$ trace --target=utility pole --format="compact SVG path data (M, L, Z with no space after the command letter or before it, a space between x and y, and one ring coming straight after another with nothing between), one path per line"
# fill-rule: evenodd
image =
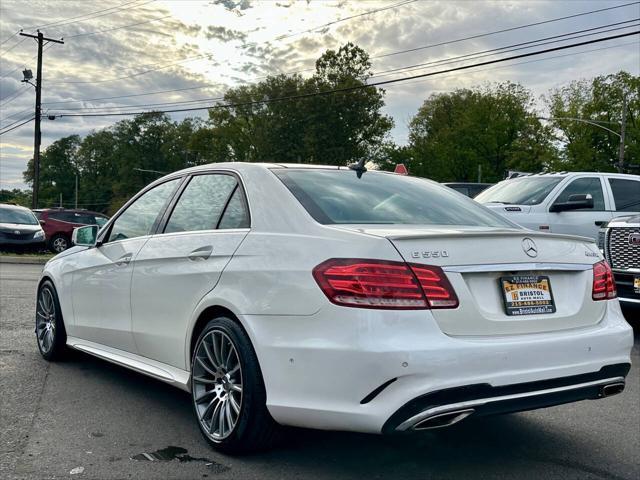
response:
M627 103L627 95L625 91L623 94L622 112L621 125L620 141L619 148L619 153L618 172L623 174L624 170L624 162L625 140L626 123Z
M63 44L63 41L44 37L43 33L38 30L36 35L28 34L20 32L21 36L33 38L38 42L37 61L37 73L35 89L36 89L35 112L34 147L34 178L32 200L32 208L37 208L38 204L40 161L41 129L40 125L41 121L41 98L42 76L42 55L44 42L51 42ZM26 77L24 81L30 83Z

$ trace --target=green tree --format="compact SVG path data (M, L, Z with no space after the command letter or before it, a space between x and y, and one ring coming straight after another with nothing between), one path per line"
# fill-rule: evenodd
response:
M504 173L510 169L538 171L554 161L557 155L548 135L548 131L536 117L531 93L519 84L507 82L473 89L460 89L450 93L433 94L424 103L410 123L410 146L413 151L412 173L443 181L475 181L481 168L483 181L496 181L504 178Z
M77 135L71 135L55 141L41 153L40 164L40 174L39 207L50 207L59 205L61 197L63 203L73 201L75 193L75 176L79 173L78 164L78 152L82 139ZM34 177L33 159L28 162L27 169L23 175L25 182L32 186Z
M619 137L603 128L570 119L588 119L618 133L621 129L623 97L627 97L626 137L625 146L625 165L627 171L640 162L640 77L622 71L615 74L596 77L590 81L582 80L573 82L566 86L553 90L545 99L551 115L555 120L550 121L563 145L561 158L557 165L558 169L596 171L616 171L619 154Z
M220 107L211 109L209 113L210 132L201 132L212 136L210 142L200 137L199 142L207 143L212 159L219 161L297 162L345 164L365 156L372 156L381 145L393 124L390 118L382 114L384 92L373 87L329 94L329 90L346 89L363 86L371 73L369 57L364 50L350 43L337 50L328 50L316 61L316 73L306 81L299 75L277 75L253 85L234 88L227 92Z

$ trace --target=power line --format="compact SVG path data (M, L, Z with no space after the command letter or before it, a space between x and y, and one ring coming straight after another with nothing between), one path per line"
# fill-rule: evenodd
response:
M594 33L590 33L579 35L572 35L581 31L542 39L530 41L512 45L454 57L414 65L406 67L400 67L374 73L371 77L381 77L396 73L419 70L431 65L445 64L462 61L465 59L476 59L494 55L498 53L505 53L523 50L567 41L615 31L638 27L640 24L636 24L602 30ZM551 38L556 38L558 37L567 37L558 40L546 41L542 41ZM633 20L619 23L638 22L639 18Z
M15 44L4 51L0 53L0 55L4 56L5 55L12 50L23 43L26 39L24 38L15 43Z
M353 19L387 10L393 9L407 5L415 2L418 0L406 0L399 3L357 14L352 15L323 24L306 30L288 34L281 35L273 39L272 41L282 40L288 38L306 33L310 33L330 26L339 23Z
M20 127L34 120L35 117L32 117L27 120L11 128L0 131L0 135L3 135Z
M62 26L81 22L95 18L97 18L133 8L155 1L156 0L151 0L141 3L138 5L131 5L139 2L141 0L134 0L123 3L119 5L88 13L44 24L33 26L26 29L31 30L40 29L44 27L51 27L55 29ZM96 15L113 9L114 11L100 15Z
M153 68L134 73L129 75L106 79L98 80L74 81L62 81L46 82L50 85L73 84L93 84L104 83L132 78L152 72L160 70L183 63L205 58L209 60L211 58L211 54L202 54L197 56L191 57L178 61Z
M172 16L172 13L164 16L144 21L126 25L97 31L77 34L66 37L68 39L99 34L100 34L117 30L126 29L133 27L150 23L160 20L165 19Z
M28 115L23 115L18 119L14 121L9 124L2 127L0 127L0 130L3 130L12 126L29 118L33 117L33 113L31 112L30 111Z
M18 35L19 31L20 30L18 30L10 36L1 42L0 41L0 46L5 44L6 42L10 40L14 37Z
M15 72L21 68L23 67L18 66L11 71L6 74L0 76L0 78L4 78L8 77ZM54 44L49 44L45 46L43 52L49 49ZM33 60L37 58L37 54L33 56L29 61Z
M551 23L578 17L626 7L633 5L640 4L640 1L635 1L629 3L570 15L532 23L524 25L502 29L500 30L478 34L453 40L413 48L370 57L373 59L383 58L417 51L461 42L485 37L517 30Z
M383 58L401 54L460 42L473 39L485 37L502 33L555 22L559 21L621 8L633 5L640 4L640 0L628 3L580 13L546 20L484 33L462 38L414 48L392 52L370 57L372 59ZM127 98L131 98L135 96L146 96L155 94L153 93L141 93L130 95L88 99L74 100L62 102L51 102L47 105L91 101L96 101L108 99ZM155 71L154 68L146 71L137 73L130 76L118 77L111 79L100 81L57 82L48 82L49 84L84 83L94 83L121 80L137 76ZM199 87L190 87L182 89L164 90L156 93L167 93L208 88L214 84L210 84ZM294 72L286 72L287 74L298 73L314 70L313 68L298 70ZM258 80L254 78L250 81Z
M28 91L28 88L24 88L22 89L18 89L15 93L11 94L9 99L3 102L0 106L0 108L3 108L10 103L15 100ZM9 97L4 97L7 98Z
M282 97L231 104L218 104L202 107L198 107L157 111L152 113L172 113L204 110L216 108L230 108L263 104L327 95L337 93L343 93L402 82L439 75L451 72L470 69L517 59L524 58L601 42L625 37L640 34L640 30L637 31L560 46L516 55L448 69L414 75L410 76L341 88ZM88 117L121 116L139 115L153 112L145 111L139 112L90 113L62 114L58 117Z
M388 72L397 73L400 71L409 71L424 68L429 65L445 65L455 63L459 63L462 59L473 60L491 55L495 55L496 53L485 54L488 52L495 52L506 53L523 49L537 47L551 43L557 43L585 36L586 35L570 37L575 31L564 34L512 45L505 46L494 49L477 52L464 55L437 60L432 62L393 69L374 73L370 78L377 78L389 75ZM135 107L144 108L172 106L183 106L196 103L209 102L224 99L224 97L218 97L214 98L209 97L200 99L144 104L126 104L107 106L99 106L68 108L62 108L58 111L62 112L94 110L109 111L118 110ZM561 40L557 40L544 43L539 43L543 40L558 37L568 37ZM625 26L625 27L597 32L599 34L623 28L630 28L633 26ZM579 32L605 28L608 24L594 29L580 30ZM640 18L634 20L616 23L610 25L615 25L640 20ZM522 45L538 43L526 47L514 48ZM634 28L639 25L633 25Z

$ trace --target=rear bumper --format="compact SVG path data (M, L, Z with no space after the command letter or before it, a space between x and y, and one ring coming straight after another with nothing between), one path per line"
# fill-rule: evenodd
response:
M607 301L604 318L595 326L549 333L487 337L454 337L443 334L429 311L383 311L327 306L312 316L278 316L246 315L239 317L250 336L259 359L267 391L267 406L273 418L281 424L322 429L380 433L393 429L408 417L394 423L390 420L411 402L437 392L459 389L472 393L468 400L486 388L489 395L527 384L549 381L571 384L573 376L594 375L611 365L629 364L633 338L632 330L622 315L618 301ZM596 390L579 390L577 398L554 395L543 398L541 403L499 404L504 411L514 411L597 397ZM482 412L489 413L490 407L483 407ZM617 373L612 378L625 376Z
M383 433L389 433L437 428L450 425L470 416L483 416L508 413L543 408L582 400L603 398L623 391L625 384L624 380L630 368L630 364L619 364L604 367L597 372L554 379L496 387L486 384L470 385L433 392L419 397L409 402L392 415L382 428Z
M36 247L43 247L47 244L44 238L32 239L28 239L24 240L20 239L18 240L14 239L0 238L0 246L9 246Z

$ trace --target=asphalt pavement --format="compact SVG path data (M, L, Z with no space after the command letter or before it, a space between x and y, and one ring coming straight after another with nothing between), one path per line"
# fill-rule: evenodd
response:
M640 335L636 334L632 368L623 394L597 401L586 401L537 411L467 421L447 429L407 436L393 437L291 429L282 444L273 451L239 458L222 455L211 450L198 431L187 394L165 384L79 353L62 363L46 363L38 353L33 332L35 291L42 265L0 264L0 479L76 478L81 479L219 479L263 479L290 478L313 479L437 478L598 479L640 479Z

